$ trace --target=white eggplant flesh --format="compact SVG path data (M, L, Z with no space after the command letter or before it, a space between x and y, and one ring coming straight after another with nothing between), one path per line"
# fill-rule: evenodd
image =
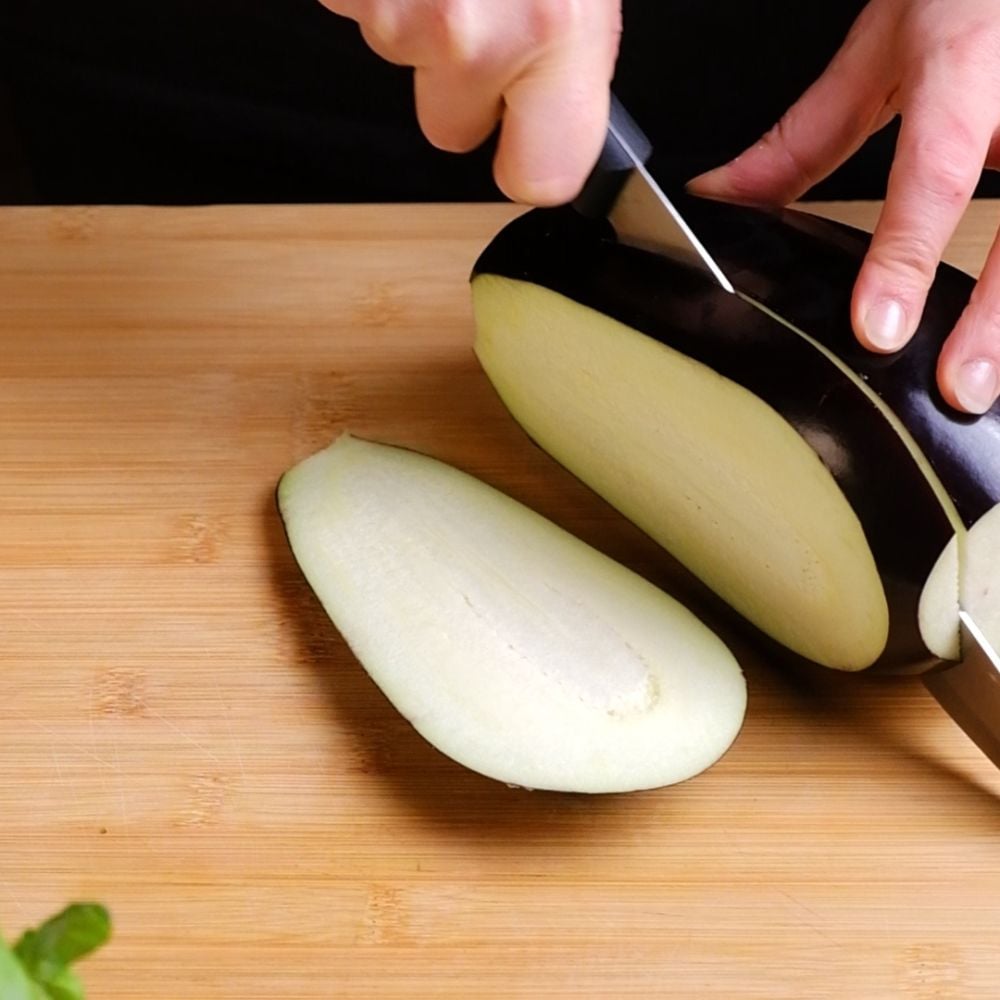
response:
M484 482L423 454L345 435L283 476L277 498L292 550L308 582L362 665L396 708L437 749L470 769L514 786L588 793L624 792L673 784L704 771L724 754L738 734L747 708L743 671L725 644L686 608L636 574Z
M476 354L502 399L533 439L673 554L741 614L783 645L818 663L843 670L861 670L876 661L886 645L889 623L888 605L877 566L859 519L819 454L823 441L809 442L760 397L695 360L598 312L539 285L485 273L474 278L473 293L477 323Z
M954 599L954 580L961 576L961 605L971 616L994 648L1000 649L1000 503L984 514L961 536L954 537L942 552L929 577L922 593L919 609L921 629L932 649L943 659L956 660L962 656L958 634L958 605Z

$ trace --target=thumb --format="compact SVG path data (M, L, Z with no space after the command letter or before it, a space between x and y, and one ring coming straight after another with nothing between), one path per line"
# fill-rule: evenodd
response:
M879 25L868 24L873 18L862 16L827 69L759 142L725 165L694 178L687 186L692 194L723 200L761 204L786 204L795 200L848 159L870 135L889 123L896 113L886 105L891 82L884 72L885 59L876 58L883 43Z

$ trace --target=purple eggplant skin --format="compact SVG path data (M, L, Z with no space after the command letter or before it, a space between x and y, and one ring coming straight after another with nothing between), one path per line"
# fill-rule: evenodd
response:
M678 206L737 289L821 342L870 385L909 430L952 499L965 526L971 526L1000 500L1000 405L980 418L962 414L947 405L937 386L936 369L942 345L957 322L975 286L974 278L947 264L939 264L916 335L904 349L892 355L873 354L857 342L851 328L850 305L854 282L870 243L870 233L798 210L763 210L681 196Z
M601 312L681 352L752 391L784 417L817 451L857 514L879 568L890 611L889 641L875 668L890 671L920 672L942 663L927 649L919 631L917 610L920 593L937 558L954 533L952 523L909 450L863 389L823 354L787 326L699 274L662 257L617 243L609 224L585 220L570 208L535 209L508 225L481 254L472 275L490 273L535 283Z

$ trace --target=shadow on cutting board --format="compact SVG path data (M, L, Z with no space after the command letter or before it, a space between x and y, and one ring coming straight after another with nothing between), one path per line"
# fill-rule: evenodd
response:
M627 815L626 796L586 796L515 789L467 769L435 749L401 715L371 679L327 615L295 563L273 504L266 511L274 587L284 609L283 618L294 635L299 664L289 663L289 670L304 667L313 675L330 708L331 724L349 731L350 754L330 761L328 767L360 774L387 787L429 821L469 837L535 839L564 834L568 824L591 824L605 820L614 824Z
M657 816L667 830L675 810L685 811L687 795L705 788L715 769L735 768L734 780L808 784L837 770L837 755L843 754L843 775L858 770L858 758L867 759L872 782L885 768L887 790L911 782L915 794L928 795L928 778L941 790L940 802L962 805L953 812L956 836L994 831L998 801L995 791L977 777L984 769L938 755L947 738L935 742L952 724L915 677L853 677L820 669L811 672L767 664L740 629L718 628L744 666L748 679L751 703L743 732L722 762L702 776L672 788L622 795L592 796L513 789L459 765L428 744L378 689L338 632L295 564L273 503L266 509L274 585L299 652L299 664L312 672L331 708L331 725L349 728L354 751L348 761L331 761L331 766L347 767L387 786L429 821L468 837L547 839L561 838L571 826L591 826L598 838L622 827L654 796ZM901 705L906 711L896 719L890 713ZM771 763L758 770L763 754Z
M958 760L944 753L955 746L950 721L915 677L870 677L784 663L752 627L737 621L720 600L643 534L538 449L504 411L478 369L469 366L394 373L358 386L346 412L324 411L322 421L310 419L300 433L302 451L287 463L327 445L345 425L361 436L424 450L492 483L630 567L682 601L729 644L747 673L750 703L744 730L725 759L703 777L664 791L622 795L591 796L512 789L458 765L426 742L380 692L337 631L295 563L272 495L262 508L273 586L300 663L313 672L331 708L335 725L350 729L351 756L334 764L386 784L427 819L463 835L536 839L563 835L572 823L613 831L634 816L634 808L654 794L658 819L669 828L671 814L691 795L702 795L711 780L812 784L816 776L856 772L862 760L866 779L884 781L889 789L909 780L926 795L928 777L941 787L942 801L960 803L973 833L994 828L997 798L974 751ZM433 420L444 410L461 433L449 438ZM408 428L399 427L399 411L408 414ZM322 395L326 389L320 380L311 390Z

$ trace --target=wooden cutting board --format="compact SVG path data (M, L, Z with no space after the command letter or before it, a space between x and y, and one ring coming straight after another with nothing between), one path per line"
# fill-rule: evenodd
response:
M767 661L660 552L529 443L498 402L472 356L467 274L478 250L515 210L504 206L357 207L0 209L0 922L10 935L73 899L101 899L114 911L115 941L81 969L96 1000L585 997L760 998L996 998L1000 973L1000 779L914 680L793 674ZM512 790L463 770L424 744L375 689L320 610L289 555L272 497L280 473L343 429L428 451L495 484L695 603L735 646L749 676L750 706L745 728L729 755L705 776L669 790L593 798ZM975 207L950 253L958 264L977 271L997 224L997 204ZM870 226L878 206L819 206L821 210Z

